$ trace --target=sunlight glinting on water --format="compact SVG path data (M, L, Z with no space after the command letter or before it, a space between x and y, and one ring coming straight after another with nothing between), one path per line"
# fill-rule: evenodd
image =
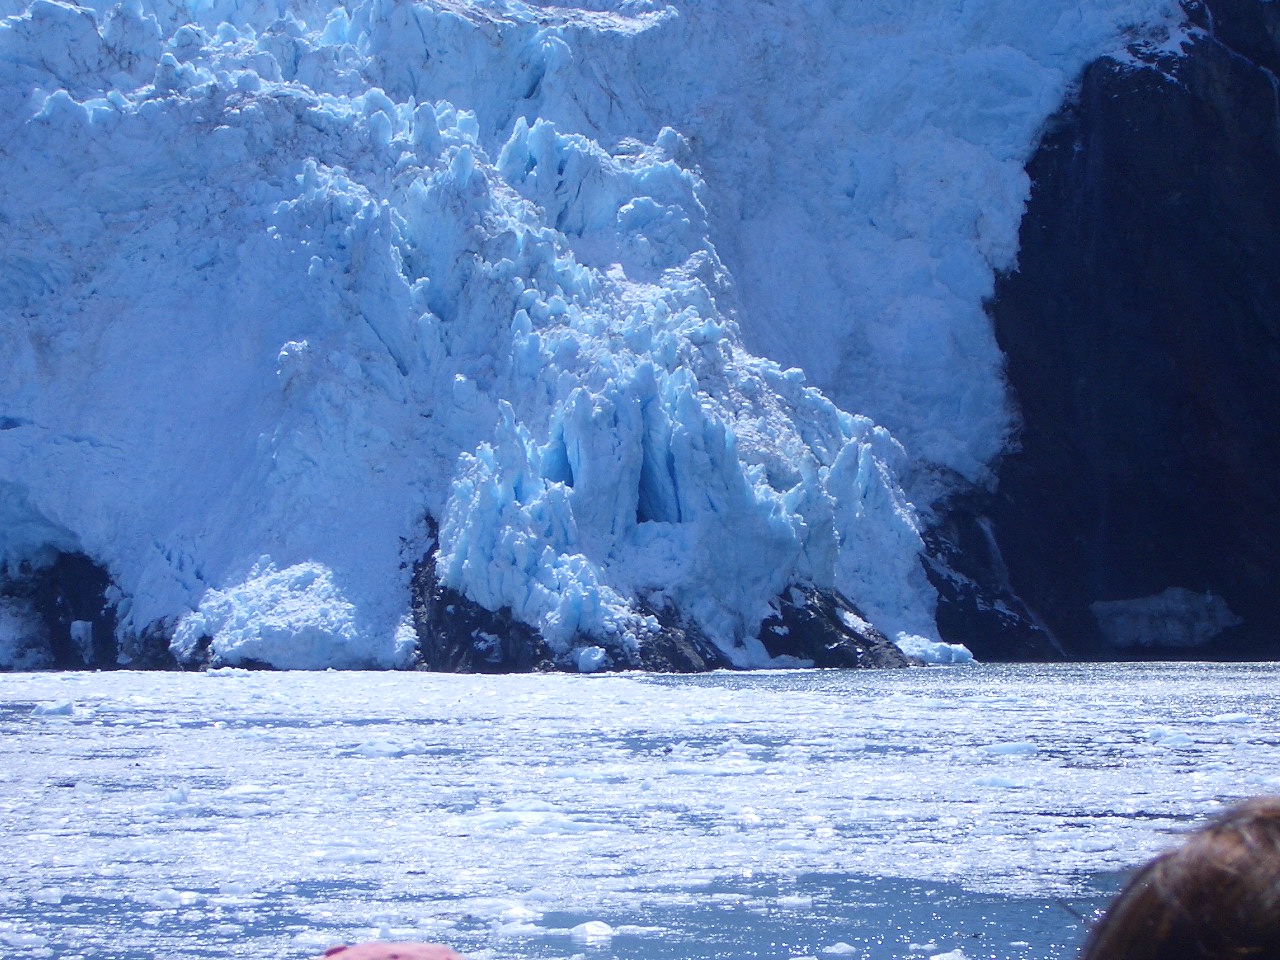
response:
M1275 664L970 667L875 673L806 672L685 677L457 676L410 673L13 674L0 676L0 942L36 957L312 956L337 941L378 936L437 938L453 942L477 957L778 957L836 955L1070 956L1080 922L1122 871L1170 844L1174 833L1235 798L1280 790Z

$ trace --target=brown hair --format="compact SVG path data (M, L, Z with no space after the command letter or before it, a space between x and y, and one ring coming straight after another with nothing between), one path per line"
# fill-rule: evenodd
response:
M1185 844L1148 862L1126 885L1088 937L1082 960L1280 960L1280 797L1262 797L1241 804L1193 834Z

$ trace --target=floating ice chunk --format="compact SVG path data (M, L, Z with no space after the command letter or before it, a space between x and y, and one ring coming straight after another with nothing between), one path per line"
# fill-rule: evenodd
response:
M821 948L821 953L828 955L841 956L850 956L858 953L857 948L846 942L841 941Z
M75 710L75 704L71 701L54 701L54 702L39 704L32 709L32 715L37 716L70 716L74 714Z
M372 758L402 758L411 750L398 743L387 739L375 739L358 745L352 750L355 755Z
M28 950L32 952L26 955L34 957L51 957L55 955L53 951L47 947L48 939L37 934L0 928L0 943L15 950Z
M231 785L222 792L226 798L267 800L285 793L285 788L281 786L267 786L251 783Z
M1256 718L1253 715L1245 713L1227 713L1217 715L1207 718L1205 722L1215 724L1219 724L1242 725L1254 723Z
M93 660L94 635L94 627L92 621L74 620L69 625L69 638L80 653L82 661L87 664Z
M991 744L981 748L988 754L1000 756L1024 756L1033 755L1039 752L1039 748L1036 744L1028 742L1011 742L1009 743Z
M503 909L499 916L504 922L511 923L519 922L524 923L532 923L543 915L521 904L515 904Z
M551 931L530 921L515 920L497 924L492 929L492 933L495 937L503 939L522 939L549 935Z
M185 805L189 803L190 795L190 787L183 785L176 788L165 797L164 803L174 805Z
M966 954L960 949L930 956L929 960L967 960Z
M1093 602L1090 608L1103 634L1111 644L1121 647L1141 646L1192 647L1210 642L1225 630L1243 622L1230 609L1224 599L1212 593L1199 593L1184 588L1170 587L1159 594L1133 599Z
M974 779L974 786L987 787L1001 789L1024 789L1027 785L1022 781L1006 777L998 776L985 776Z
M943 665L948 664L970 664L975 662L974 657L967 647L962 644L953 644L942 642L911 634L899 634L893 642L907 655L918 659L927 664Z
M1097 853L1115 849L1117 845L1116 839L1098 834L1097 836L1088 836L1075 839L1070 842L1071 848L1077 851L1092 853Z
M310 855L314 860L324 863L359 864L379 862L382 858L379 852L358 842L336 840L328 846L310 850Z
M1171 749L1182 749L1195 746L1195 740L1185 732L1177 729L1159 728L1154 728L1149 731L1147 736L1156 746Z
M147 898L152 903L159 907L173 908L191 906L199 902L201 898L200 894L193 891L176 889L171 887L152 891Z
M291 949L298 955L311 955L322 954L325 950L333 945L334 939L332 932L328 930L305 930L294 934L290 940Z
M577 667L580 673L593 673L605 666L608 658L607 652L602 647L593 645L583 648L577 655Z
M813 906L813 897L804 895L780 896L776 901L778 906L785 909L798 910L810 910ZM762 818L754 815L753 823L758 823L762 822ZM745 818L742 822L746 823Z
M588 944L604 944L611 940L615 934L614 928L605 922L597 920L590 920L570 928L570 936L576 941Z

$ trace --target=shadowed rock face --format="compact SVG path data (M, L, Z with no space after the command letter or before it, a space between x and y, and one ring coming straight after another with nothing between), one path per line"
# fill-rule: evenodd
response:
M440 672L493 673L575 670L582 669L574 655L556 657L542 636L534 629L514 619L509 609L490 612L440 581L436 571L436 546L414 568L412 603L420 669ZM847 598L835 591L796 584L776 599L773 613L761 625L759 639L772 657L787 656L821 667L864 668L898 668L910 665L902 651L869 623ZM630 654L613 647L593 669L624 670L640 669L667 673L692 673L731 667L731 662L699 628L671 605L660 609L640 607L658 621L659 629ZM433 520L427 524L433 539L439 532ZM584 648L597 642L583 636Z
M513 619L509 609L491 613L450 588L441 585L435 575L433 556L427 557L415 571L413 600L420 669L442 672L491 673L578 670L575 659L556 659L535 630ZM793 588L778 600L778 612L762 623L760 638L771 655L793 657L820 667L869 668L899 668L910 664L899 648L862 619L855 608L842 595L806 586ZM638 669L667 673L693 673L732 666L726 657L691 623L670 607L652 612L662 628L639 648L638 659L622 661L611 655L602 663L602 669Z
M820 668L899 668L908 666L910 661L900 649L864 618L860 610L839 592L804 585L790 587L775 601L775 612L761 624L760 639L772 656L791 656Z
M82 553L60 553L51 563L0 583L0 595L20 600L36 615L42 634L32 638L32 644L48 648L41 658L42 662L57 669L113 669L117 667L116 613L113 601L109 599L110 577L104 568Z
M1184 58L1138 51L1139 64L1098 60L1084 72L1077 100L1055 117L1029 167L1034 189L1022 227L1018 269L1000 280L990 309L1022 416L1021 449L1003 461L996 496L965 502L939 530L952 547L985 523L998 554L969 549L957 564L970 584L987 583L989 601L1001 584L1022 612L1012 630L985 642L970 635L979 604L943 606L942 626L981 657L1018 656L1031 625L1044 627L1038 653L1051 656L1055 641L1069 655L1101 658L1186 651L1196 656L1280 656L1280 109L1275 72L1280 69L1280 5L1254 0L1186 4L1189 20L1201 30Z

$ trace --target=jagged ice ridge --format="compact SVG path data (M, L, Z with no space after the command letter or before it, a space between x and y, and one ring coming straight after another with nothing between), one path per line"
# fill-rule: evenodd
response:
M82 551L106 565L117 587L124 655L146 629L164 629L181 657L210 642L217 658L299 668L409 665L415 640L407 615L409 570L428 548L426 517L439 519L441 578L473 600L535 626L567 663L589 642L623 661L659 627L648 610L673 604L742 667L771 662L754 633L776 595L796 581L839 588L906 650L933 659L964 655L936 639L933 592L920 567L922 516L953 478L983 483L1013 424L983 303L995 269L1013 264L1031 146L1082 63L1142 33L1177 38L1176 9L1168 2L762 4L746 17L737 3L591 2L568 8L516 2L140 2L82 7L42 0L0 6L0 212L6 268L0 280L0 555L11 573L47 561L53 551ZM0 605L0 651L19 648L31 611Z

